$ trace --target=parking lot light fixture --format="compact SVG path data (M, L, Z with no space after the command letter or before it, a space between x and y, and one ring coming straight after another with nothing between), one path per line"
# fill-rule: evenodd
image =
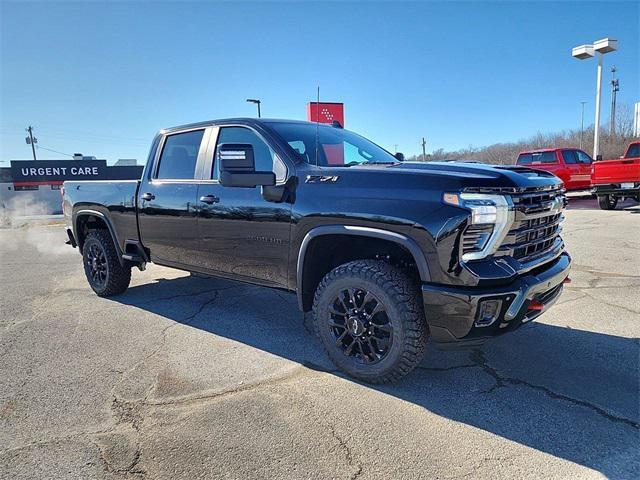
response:
M617 50L618 46L618 40L606 38L594 42L593 45L581 45L572 49L572 56L580 60L584 60L589 59L596 55L598 56L595 113L594 140L593 154L593 158L597 160L599 153L599 134L600 120L601 98L602 75L603 55Z
M246 101L249 103L253 103L257 105L257 108L258 118L261 118L261 101L258 99L247 99Z

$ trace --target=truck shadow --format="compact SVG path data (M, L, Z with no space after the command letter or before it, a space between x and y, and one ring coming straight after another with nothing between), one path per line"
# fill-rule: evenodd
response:
M639 438L639 360L637 340L539 323L535 323L516 332L469 351L440 352L431 346L424 362L402 381L391 385L367 387L410 402L438 415L473 426L515 442L598 471L610 478L633 478L640 465L637 449ZM336 371L325 355L318 339L307 330L298 309L295 296L289 293L217 279L187 277L159 279L152 283L133 287L112 300L152 312L188 326L236 341L307 366L353 381Z

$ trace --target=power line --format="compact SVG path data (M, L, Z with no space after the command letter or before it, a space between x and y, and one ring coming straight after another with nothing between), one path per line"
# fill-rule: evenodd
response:
M71 154L66 153L44 147L43 147L39 145L36 147L39 149L43 149L52 152L60 154L74 158L73 157L73 155Z

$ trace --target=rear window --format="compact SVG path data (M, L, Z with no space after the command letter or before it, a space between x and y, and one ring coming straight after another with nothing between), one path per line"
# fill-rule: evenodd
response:
M532 153L528 153L520 154L517 160L518 165L545 164L551 164L557 161L555 152L534 152Z

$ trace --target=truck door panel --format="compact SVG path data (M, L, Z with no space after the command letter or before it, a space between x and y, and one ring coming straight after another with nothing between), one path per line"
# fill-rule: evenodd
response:
M590 156L580 150L576 150L576 152L580 166L580 177L581 187L585 188L589 188L591 184L591 180L592 160Z
M167 264L193 265L197 258L198 241L197 228L197 202L198 184L196 178L196 171L201 150L206 149L205 129L197 129L167 135L160 146L154 167L148 177L143 179L138 195L140 237L143 245L149 249L152 261Z
M563 150L562 155L569 180L569 182L566 187L573 190L588 187L590 180L590 168L588 176L584 174L584 167L578 158L577 151L573 150Z
M218 176L215 149L210 147L208 153L213 159L211 175L212 180L199 184L198 198L199 264L204 268L237 278L250 277L253 281L267 285L286 286L291 224L291 205L287 203L275 203L263 199L260 187L247 188L222 186L217 181ZM252 130L244 127L229 126L220 128L216 143L249 143L253 145L257 171L274 171L279 183L283 183L286 175L286 166L260 136ZM212 138L212 146L217 147Z

